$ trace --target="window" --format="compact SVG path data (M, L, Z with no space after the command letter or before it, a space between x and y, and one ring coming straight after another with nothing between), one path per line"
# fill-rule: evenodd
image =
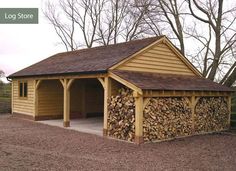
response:
M27 97L28 93L28 86L27 82L19 82L19 97Z

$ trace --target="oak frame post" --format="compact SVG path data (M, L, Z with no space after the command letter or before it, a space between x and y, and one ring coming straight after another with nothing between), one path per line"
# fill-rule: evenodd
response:
M142 144L144 142L143 137L143 102L144 104L143 100L143 96L136 91L133 92L133 96L135 99L135 143L138 144Z
M228 100L227 98L228 104L228 109L229 113L228 120L228 126L230 130L231 124L231 105L232 101L231 96L228 96Z
M191 107L191 113L192 127L192 132L191 130L192 134L195 134L195 110L196 102L196 98L193 94L190 99L191 105L190 103Z
M14 82L12 79L11 86L11 114L13 114L14 104L14 98L13 100L14 96Z
M103 129L103 136L107 136L108 122L108 99L111 95L111 81L109 77L105 77L104 79L104 83L103 81L104 84L102 84L104 88L104 114Z
M60 79L61 84L62 83L64 91L63 106L63 126L66 127L70 127L70 87L72 84L74 80L75 79Z
M38 116L38 92L39 86L42 81L43 80L34 80L34 120L37 120Z

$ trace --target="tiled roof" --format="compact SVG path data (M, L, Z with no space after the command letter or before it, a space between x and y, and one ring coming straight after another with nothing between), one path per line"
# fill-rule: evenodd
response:
M26 68L13 74L8 77L10 78L17 77L50 75L67 74L73 73L74 74L84 73L105 72L111 67L121 61L142 49L147 46L153 43L164 36L159 37L147 38L146 39L130 41L130 42L116 44L114 45L103 46L85 49L77 50L76 51L60 53L52 56L44 60Z
M210 80L201 77L193 76L178 75L170 74L158 74L156 73L138 72L116 70L111 72L123 79L131 83L144 90L176 90L197 91L231 91L233 90L225 86L223 86Z

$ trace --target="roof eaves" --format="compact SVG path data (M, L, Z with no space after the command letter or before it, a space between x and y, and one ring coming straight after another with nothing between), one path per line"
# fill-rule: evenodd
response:
M63 73L47 74L30 75L18 76L14 76L10 75L6 78L8 79L21 78L26 78L41 77L47 77L60 76L77 75L84 75L99 74L106 74L107 72L107 70L100 70L98 71L93 71L77 72L73 72Z

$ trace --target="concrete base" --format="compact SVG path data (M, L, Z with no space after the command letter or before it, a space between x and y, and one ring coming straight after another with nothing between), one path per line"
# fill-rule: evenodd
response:
M88 133L97 135L102 136L103 136L103 118L101 117L97 117L95 118L77 119L71 119L69 123L69 126L71 127L66 127L66 129L76 130L76 131ZM56 119L58 120L53 120L37 121L37 122L49 125L56 126L64 128L64 123L62 119Z

